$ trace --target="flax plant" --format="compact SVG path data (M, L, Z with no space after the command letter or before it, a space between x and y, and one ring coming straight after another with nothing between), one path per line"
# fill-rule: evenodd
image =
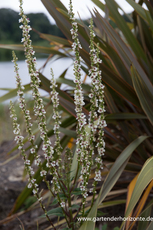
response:
M70 172L73 159L73 154L71 150L67 148L65 151L65 156L63 155L64 151L61 146L60 141L60 131L61 117L59 114L59 101L56 82L54 78L53 70L51 68L51 90L50 94L53 105L53 111L54 127L55 143L53 147L47 133L46 112L38 89L40 83L39 74L36 68L36 60L29 33L32 28L28 25L29 21L24 13L22 6L23 2L20 0L20 20L23 37L21 41L24 46L26 61L31 79L31 83L32 95L34 99L34 110L40 132L40 136L43 142L42 149L44 153L44 157L47 161L46 166L48 170L44 170L42 164L40 157L37 153L37 147L34 142L35 138L31 130L32 125L31 121L30 113L26 108L23 92L24 88L22 85L18 71L17 58L13 51L13 60L15 68L17 86L18 90L19 106L23 112L26 125L26 129L31 145L30 153L34 155L35 159L35 164L40 170L40 175L46 183L48 188L55 199L66 222L69 229L76 229L76 222L78 215L86 216L85 208L87 203L86 199L89 194L89 192L93 194L92 202L89 209L92 207L95 198L97 182L101 181L101 171L103 167L102 155L103 157L105 150L104 132L103 129L106 125L104 118L105 107L104 104L104 85L102 84L101 73L99 69L99 63L101 63L99 56L99 44L94 45L94 38L93 23L91 19L90 28L90 54L91 68L89 72L89 75L91 79L91 92L89 96L91 105L89 116L89 121L83 112L83 106L85 105L81 79L81 62L82 60L79 54L81 47L78 36L78 26L75 20L73 10L72 3L70 0L70 8L69 13L72 26L71 32L73 41L72 48L75 54L74 67L74 81L76 86L74 92L74 100L77 124L76 131L77 135L76 144L76 150L78 165L75 178L70 178ZM25 153L23 141L24 137L21 134L12 101L10 109L13 122L13 127L16 140L24 160L25 167L29 176L28 188L33 188L33 193L37 198L44 213L54 229L56 229L47 212L42 200L34 174L34 170ZM76 209L77 211L74 215L72 202L74 202L74 195L77 188L82 198L82 200ZM88 184L93 164L96 165L93 187L89 188ZM46 176L49 171L52 176L52 180L47 182ZM88 127L90 131L86 133L86 127Z

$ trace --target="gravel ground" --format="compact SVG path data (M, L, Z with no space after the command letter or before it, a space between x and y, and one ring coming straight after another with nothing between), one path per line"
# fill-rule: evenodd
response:
M27 182L22 180L22 176L24 167L22 159L20 156L17 158L11 161L6 164L2 165L2 163L9 159L10 155L9 157L7 154L15 145L14 141L10 141L8 142L3 142L0 147L0 201L0 230L21 230L21 227L22 223L25 229L26 230L28 230L33 229L33 230L37 229L37 218L43 214L40 208L33 210L35 211L30 211L19 216L13 216L12 220L7 223L6 222L8 216L18 196L25 186ZM38 229L40 230L44 230L50 224L46 223L48 224L43 224L43 226L40 225ZM18 151L15 151L15 152L11 154L11 157L17 155Z

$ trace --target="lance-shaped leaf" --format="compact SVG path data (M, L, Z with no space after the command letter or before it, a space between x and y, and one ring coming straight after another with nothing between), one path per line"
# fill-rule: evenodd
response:
M147 64L147 59L143 50L138 42L138 41L127 25L125 21L122 16L118 12L116 4L114 0L106 0L106 4L112 15L115 20L115 21L120 29L124 35L127 41L137 57L138 59L142 58Z
M51 35L49 34L39 33L39 36L44 39L49 40L47 41L51 42L55 43L53 42L58 43L60 44L58 45L61 45L68 46L69 48L70 44L67 39L62 38L57 36Z
M146 230L152 230L153 228L153 223L152 221Z
M131 0L126 0L134 9L147 23L148 21L148 17L151 21L151 16L148 10L144 9L141 5L136 3L135 1Z
M101 194L100 197L99 202L101 203L104 199L108 193L112 188L123 171L130 157L133 152L144 140L148 138L148 136L140 136L127 146L122 152L116 160L111 169L105 181L100 193Z
M153 180L152 180L144 193L140 201L139 202L138 206L137 207L133 216L137 218L141 212L145 204L148 197L153 186ZM128 230L132 230L133 225L134 227L135 222L133 222L131 226L131 222L130 225L130 229Z
M30 189L26 186L22 191L15 202L15 203L12 209L9 214L10 215L11 215L17 211L28 197L32 192L32 188L30 188ZM41 169L39 168L36 172L34 176L35 179L38 184L42 181L42 176L41 178L40 173ZM61 141L61 145L63 148L64 149L68 143L70 138L71 137L68 137L64 136ZM42 168L47 171L48 171L48 169L46 165L47 161L45 159L42 165Z
M66 19L64 15L62 15L59 11L58 13L57 8L61 9L65 11L67 11L67 10L61 2L56 0L41 0L44 5L50 14L55 20L57 24L57 25L62 31L66 36L67 37L68 35L68 39L71 40L70 27L71 27L70 22ZM62 28L61 26L62 23Z
M58 78L57 77L56 82L66 84L70 86L75 87L75 85L74 81L73 81L69 79L62 78ZM86 84L82 84L82 89L83 89L89 92L91 90L91 86Z
M152 124L153 124L153 94L152 96L153 91L153 87L151 84L149 89L144 81L141 78L137 72L133 64L131 67L132 79L134 87L143 110ZM150 91L150 89L152 86L152 91Z
M132 194L129 204L127 208L127 210L125 214L125 217L129 216L129 215L135 206L143 192L146 187L150 182L153 178L153 157L152 157L148 159L144 165L137 179L137 181Z
M113 115L113 113L105 116L106 120L107 121L111 120L109 121L115 120L113 121L120 120L124 120L139 119L147 119L147 117L145 115L133 113L114 113Z
M49 54L59 55L64 57L68 56L67 55L51 47L50 47L34 46L33 47L35 51L35 52ZM0 48L10 49L13 50L17 50L24 51L24 49L23 45L9 44L11 45L7 44L0 44Z
M141 222L143 221L139 221L138 225L138 229L136 230L142 230L147 229L148 224L149 226L149 221L147 221L147 219L151 214L152 209L152 205L153 199L150 203L149 201L149 206L148 204L146 209L145 207L145 209L141 214L140 216L143 218L145 218L146 221Z
M98 6L101 10L105 12L106 7L107 6L98 0L91 0L94 4ZM117 4L117 2L114 3L118 6L119 10L120 9L124 12L124 16L125 14L126 16L129 20L130 21L132 22L132 20L130 16ZM111 20L115 21L114 20L114 19L111 14L111 13L110 11L110 16L109 16Z
M94 21L98 28L104 30L111 41L117 52L129 72L131 64L132 62L135 66L139 74L150 90L151 91L152 89L150 83L150 81L147 76L145 72L135 57L131 51L125 43L119 36L116 32L104 18L95 10L94 12L95 12L96 17L94 17ZM146 70L147 71L148 71L147 67ZM144 65L145 67L147 66L145 65ZM105 69L104 72L105 74ZM104 70L104 67L103 68ZM153 92L152 93L153 95Z
M18 89L17 88L15 89L9 90L9 92L4 95L0 97L0 103L12 98L17 96L17 93ZM24 90L22 91L26 92L31 90L30 84L26 84L28 85L24 85Z

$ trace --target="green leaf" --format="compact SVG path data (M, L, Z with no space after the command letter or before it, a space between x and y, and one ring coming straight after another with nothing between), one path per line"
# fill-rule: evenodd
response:
M70 44L67 39L66 39L56 36L48 34L39 33L39 36L42 38L47 40L51 42L55 42L61 44L65 46L68 46L69 48Z
M72 137L76 139L77 135L76 137L76 131L64 128L60 127L59 130L60 132L67 135L68 136ZM49 127L53 129L54 126L53 125L49 125Z
M18 89L13 89L11 90L7 93L4 95L0 97L0 103L5 101L6 100L10 99L17 96L17 93ZM28 85L24 85L24 90L22 91L26 92L31 90L30 84L26 84Z
M93 3L98 6L101 10L105 11L105 4L104 4L98 0L92 0Z
M61 2L56 0L41 0L44 5L50 14L55 20L57 24L57 25L62 31L66 36L67 38L67 34L69 39L71 42L70 27L71 27L70 22L65 18L66 17L62 15L64 14L62 14L57 10L58 8L63 10L66 11L67 11L67 10ZM62 29L60 25L62 24Z
M130 71L131 63L133 63L139 74L143 80L146 84L149 89L151 90L151 86L148 77L143 69L128 47L124 42L112 28L108 22L96 11L95 12L96 16L94 19L95 22L99 28L100 29L102 28L110 39L112 43L119 55L123 62L125 66L128 70L130 74ZM122 86L122 90L118 88L118 90L117 92L129 100L130 99L128 98L132 96L134 100L137 100L137 98L135 98L135 96L132 91L127 93L127 88L126 90L124 86ZM108 76L106 81L105 78L103 78L106 83L116 91L116 84L118 85L117 88L118 87L122 84L116 76L113 76L114 80L118 82L113 82L114 86L115 87L110 86L112 85L113 78L110 83L109 78ZM102 68L103 72L103 76L106 72L104 64ZM134 104L138 106L138 102L137 104L135 104L132 98L130 100ZM128 85L128 90L130 90L129 86ZM109 71L111 70L107 70L107 72ZM125 97L125 93L127 94ZM146 65L143 66L146 67Z
M97 217L101 217L107 214L102 212L103 211L98 210L97 213Z
M95 228L95 222L93 221L89 222L91 221L85 221L79 229L80 230L94 230ZM89 213L87 217L91 218L92 221L93 217L96 217L97 215L97 209L98 203L98 199L97 199Z
M48 216L55 215L56 216L63 217L64 216L63 211L61 207L56 208L52 209L47 212ZM45 214L40 217L45 217L46 215Z
M58 195L60 196L59 197L63 199L67 199L67 195L66 197L63 193ZM62 179L61 180L62 182Z
M123 171L127 164L130 157L133 152L142 142L148 138L148 136L140 136L127 146L122 152L116 160L111 169L110 170L110 171L104 182L104 183L99 194L100 194L99 201L99 205L102 202L114 185Z
M147 64L147 59L145 54L143 50L138 42L138 41L133 34L127 25L125 21L121 15L119 13L117 9L116 4L114 0L106 0L106 4L112 15L115 20L116 23L124 35L127 41L134 52L139 60L142 58Z
M92 2L98 6L101 10L105 12L106 7L107 6L98 0L91 0ZM127 13L126 15L126 13L117 3L116 1L115 3L118 7L119 8L124 12L124 16L125 14L127 18L131 21L131 19ZM112 16L110 12L110 16L109 16L111 20L115 21L114 20L112 17Z
M55 198L51 204L51 206L56 205L58 202L59 201Z
M72 230L72 228L62 228L64 229L60 229L63 230Z
M106 115L105 119L107 120L105 121L114 120L124 120L139 119L146 119L148 118L144 115L135 113L114 113Z
M63 83L73 87L75 87L75 83L71 80L62 78L58 78L57 77L56 82L61 83ZM87 91L90 91L91 88L92 87L86 84L82 84L82 88Z
M127 210L125 214L125 217L129 216L129 215L135 206L141 195L146 187L153 178L153 157L152 157L148 159L145 163L137 179L137 181L132 194L129 204L127 208Z
M152 221L146 230L152 230L153 228L153 221Z
M134 66L132 65L131 69L132 75L132 79L135 90L139 99L141 105L143 109L143 110L152 124L153 126L153 88L150 82L150 87L152 87L152 89L148 88L144 81L141 78L138 74Z
M107 224L105 224L102 226L102 230L107 230Z
M144 9L141 5L136 3L135 1L131 0L126 0L135 10L142 18L148 22L148 18L152 19L151 18L151 16L148 10Z
M78 205L74 205L76 204L72 205L69 209L70 210L77 210L81 207Z
M0 90L9 91L14 90L11 88L0 88Z
M126 202L126 200L114 200L116 201L112 201L104 202L98 206L98 209L112 206L116 205L125 204Z
M65 57L67 57L67 55L61 52L60 52L57 50L51 47L50 47L34 46L33 47L35 51L35 52L49 54L59 55ZM23 45L9 44L0 44L0 48L8 49L13 50L17 50L24 51L24 49Z
M128 100L135 105L139 107L140 107L138 100L135 93L133 89L125 80L121 78L109 68L102 64L101 68L103 71L103 78L104 82L108 85L116 92L122 97Z
M37 201L37 198L33 196L30 196L25 200L24 205L25 205L24 209L28 209L31 205Z
M72 193L73 194L77 196L77 195L81 195L82 193L82 191L78 188L77 188L73 190Z
M111 59L114 64L115 68L114 69L112 65L111 68L111 69L118 70L116 71L120 74L121 78L123 78L128 84L132 85L132 82L130 78L129 77L129 72L127 68L125 68L124 61L119 55L113 47L106 42L104 40L103 42L97 41L99 42L100 50L101 50L106 53L107 57L108 55L110 59Z
M22 191L15 202L15 203L11 211L10 210L10 215L16 212L21 206L27 198L32 192L32 187L31 189L27 188L27 185ZM35 180L36 178L36 183L38 184L42 181L42 177L40 175L40 169L38 169L34 176ZM68 143L70 138L71 137L66 137L64 136L61 141L61 145L63 148L64 149ZM45 160L42 165L42 168L47 171L49 169L46 166L47 161ZM40 145L42 141L41 138L38 138L36 143L34 144ZM52 130L47 133L49 137L53 134L53 131ZM63 124L66 126L66 123Z
M140 217L145 218L145 220L151 215L152 208L152 204L151 206L149 201L149 206L147 206L147 208L141 213ZM138 230L142 230L147 229L147 227L149 223L148 221L140 221L138 223Z

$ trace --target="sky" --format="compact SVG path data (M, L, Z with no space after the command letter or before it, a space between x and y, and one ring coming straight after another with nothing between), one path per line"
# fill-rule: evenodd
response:
M93 3L91 0L72 0L75 15L77 18L77 13L78 11L82 19L84 19L90 17L90 13L88 9L93 9L95 5ZM31 13L42 12L46 14L51 22L53 22L53 21L50 16L45 7L41 1L42 0L24 0L23 3L24 12L27 13ZM16 11L19 11L19 0L0 0L0 8L10 8ZM117 3L128 13L132 11L132 9L130 5L124 0L116 0ZM68 9L69 1L69 0L61 0L61 1ZM101 0L102 2L104 1L102 0ZM99 10L98 7L97 9Z

